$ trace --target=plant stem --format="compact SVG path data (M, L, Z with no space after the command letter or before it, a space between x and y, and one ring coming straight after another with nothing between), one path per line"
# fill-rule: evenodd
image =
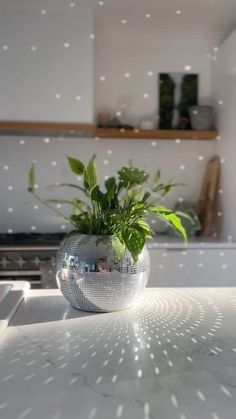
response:
M43 204L50 209L59 215L59 216L65 218L63 219L68 219L67 217L55 208L49 204L46 200L41 199L38 195L33 192L31 192L35 199L39 201L39 202Z

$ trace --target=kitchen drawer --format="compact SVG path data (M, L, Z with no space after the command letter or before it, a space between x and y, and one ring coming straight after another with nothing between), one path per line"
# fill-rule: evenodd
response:
M200 249L202 248L186 249L186 250L175 248L167 249L162 248L160 249L150 249L151 269L148 286L151 287L192 287L230 286L236 286L236 249L223 249L215 248Z

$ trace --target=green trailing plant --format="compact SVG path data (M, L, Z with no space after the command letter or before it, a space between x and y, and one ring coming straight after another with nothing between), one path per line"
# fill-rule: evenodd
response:
M93 156L86 165L79 160L73 157L67 157L68 163L71 171L77 176L81 176L83 180L83 187L77 184L65 183L51 185L51 188L69 187L78 192L79 195L70 200L65 200L49 199L45 200L38 196L35 190L35 169L34 164L31 165L28 176L28 190L35 198L57 213L62 218L73 225L74 229L70 234L74 234L78 233L86 235L111 236L123 246L129 250L135 262L143 248L147 238L151 238L152 234L151 228L146 220L146 215L152 215L168 223L185 241L187 240L186 233L179 216L185 214L178 212L174 212L169 209L157 204L159 199L169 193L175 185L172 181L165 184L161 182L161 175L159 170L152 176L148 175L145 171L135 167L122 167L117 173L116 177L110 177L105 182L103 191L98 184L97 175L97 170L95 162L95 156ZM58 203L66 204L71 207L71 215L65 216L53 206Z

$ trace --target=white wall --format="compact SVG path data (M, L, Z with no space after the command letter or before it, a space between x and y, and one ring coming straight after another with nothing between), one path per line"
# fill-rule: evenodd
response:
M171 179L187 185L176 189L166 204L172 206L176 200L186 199L195 202L198 198L206 163L215 151L214 141L180 141L120 140L110 139L95 141L91 139L50 139L50 143L43 138L0 137L0 232L39 231L59 231L65 225L49 211L41 206L34 208L37 203L33 202L27 191L27 170L32 160L37 161L39 194L49 196L46 185L58 181L74 180L67 169L66 155L74 155L86 161L92 154L96 153L101 179L111 175L131 158L133 162L151 172L160 167L165 181ZM1 67L0 84L3 93L0 97L0 118L92 121L92 72L91 19L82 19L73 9L73 15L69 17L69 10L63 16L51 11L44 15L31 11L17 12L13 9L12 14L1 15L0 32L2 42L10 47L0 52ZM106 25L96 27L95 52L95 103L97 112L105 107L117 111L124 98L129 104L127 115L135 123L141 116L150 115L155 116L157 111L157 73L161 71L183 71L185 65L191 65L192 71L200 74L200 93L201 103L210 103L212 94L211 85L211 61L207 56L217 41L217 35L158 31L147 27L141 28L110 27ZM53 196L65 198L69 194L62 190ZM82 98L80 102L76 101L76 94L81 94ZM70 42L70 48L64 48L63 42ZM29 49L33 44L38 48L34 52ZM143 93L149 93L149 99L143 99ZM85 63L82 50L88 53ZM54 98L57 92L62 94L60 99ZM126 72L130 72L131 78L123 77ZM148 76L146 71L153 71L154 76ZM99 76L106 76L106 81L102 82Z
M236 60L235 52L236 44L236 31L234 31L224 43L219 50L218 59L214 66L214 92L215 106L217 110L217 115L218 127L221 133L221 138L217 145L217 152L221 155L223 162L221 173L221 183L219 188L221 201L222 223L222 235L225 237L231 237L234 241L236 238L236 224L235 219L236 207L235 178L236 134Z
M90 37L93 32L93 20L92 15L89 11L79 8L51 8L46 10L46 14L42 14L42 6L32 7L25 8L0 6L0 119L89 122L93 122L93 41ZM81 96L81 100L77 100L77 96Z
M122 104L127 104L127 118L137 125L140 119L146 116L156 117L158 106L158 73L165 72L185 72L185 66L191 66L191 72L199 74L199 103L204 104L211 104L212 96L212 82L211 75L212 61L209 55L217 43L219 34L165 31L150 27L143 28L126 25L111 25L103 23L105 25L98 25L96 30L95 71L95 107L97 112L108 109L114 113L121 110ZM105 82L100 80L100 76L106 76ZM149 98L144 98L142 94L148 94ZM130 73L130 77L125 77L126 73ZM147 74L151 71L153 76Z

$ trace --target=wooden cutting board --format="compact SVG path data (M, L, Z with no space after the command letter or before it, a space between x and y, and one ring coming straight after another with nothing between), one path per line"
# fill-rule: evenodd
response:
M205 176L204 176L202 188L199 200L197 204L197 210L200 220L202 227L201 234L207 233L211 224L213 216L215 212L216 208L216 200L219 180L220 168L220 160L219 156L213 156L209 161L206 168Z

